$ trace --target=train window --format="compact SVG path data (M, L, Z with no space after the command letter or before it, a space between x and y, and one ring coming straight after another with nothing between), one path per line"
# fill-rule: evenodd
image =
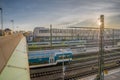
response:
M63 58L69 58L69 55L67 55Z
M50 63L54 63L54 59L50 59Z
M48 33L50 31L48 30L39 30L39 33Z
M34 59L33 55L31 58L30 56L30 59Z
M42 58L40 55L39 58Z
M64 57L65 58L67 58L66 54Z
M50 63L48 61L44 61L44 63Z
M69 58L69 55L65 56L68 58Z
M64 56L59 56L59 59L62 59L63 57Z
M38 58L35 56L30 57L33 59L34 59Z

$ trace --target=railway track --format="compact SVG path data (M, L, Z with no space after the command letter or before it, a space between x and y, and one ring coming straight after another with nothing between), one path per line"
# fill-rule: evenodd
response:
M97 66L97 60L95 61L93 61L83 64L76 65L67 67L66 70L65 74L66 73L67 74L66 77L66 79L69 79L67 77L69 76L73 76L74 74L77 75L78 74L80 74L81 76L82 72L81 70L83 70L83 72L86 72L87 74L87 70L89 73L91 69L91 66L94 66L92 65ZM32 80L36 80L36 78L44 80L47 80L48 76L50 78L55 78L57 76L62 76L62 67L56 70L54 70L42 72L31 73L31 78ZM105 62L106 64L111 63L115 63L116 61L116 60L120 59L120 56L117 56L117 57L106 59ZM57 77L59 78L56 78L56 80L61 79L61 77ZM73 72L78 72L76 74L75 73ZM79 70L81 71L79 72L78 73Z
M73 61L69 66L69 64L65 66L72 67L73 67L77 64L76 63L80 65L80 66L84 65L88 65L93 63L94 61L92 60L96 60L97 63L97 57L93 57L95 58L90 59L92 58L85 60L81 60ZM63 67L59 65L56 66L51 66L43 69L43 68L30 69L31 73L35 73L39 71L43 72L48 71L52 70L50 71L61 69ZM118 55L105 56L105 60L109 60L113 58L113 59L117 58L118 57L118 59L120 54L116 54ZM111 58L111 56L112 56L112 57ZM114 58L114 57L115 57L116 58ZM116 56L117 56L117 57L116 57Z
M65 76L65 80L77 80L81 78L85 77L96 74L98 73L98 69L93 69L95 70L89 70L81 73L80 71L80 73L68 76ZM108 70L114 69L120 67L119 65L116 65L112 66L106 67L103 69ZM63 80L60 78L56 78L58 79L53 79L56 80Z
M66 65L65 76L65 80L75 80L79 78L93 74L95 74L97 71L97 67L98 63L97 58L98 60L98 52L96 52L92 54L88 53L84 53L79 55L81 58L81 56L84 57L91 56L89 57L93 56L94 56L94 57L86 59L77 60L73 61L70 65ZM63 77L62 70L62 66L52 66L54 67L47 68L43 68L32 70L31 68L31 72L30 74L31 80L62 80L62 75ZM115 63L117 62L115 61L120 60L120 52L117 53L119 54L114 54L116 50L112 50L114 51L106 51L105 54L105 62L107 65L110 64L114 64L110 66L107 66L106 65L105 69L110 69L115 68L120 66ZM94 68L94 69L92 68L93 66Z
M82 59L73 61L72 64L76 63L89 61L93 60L98 59L98 56L97 55L93 55L93 56L87 58L87 59L83 57ZM113 54L115 53L108 54L108 53L104 55L104 59L105 58L111 57L118 56L120 55L120 52L116 52L118 53ZM91 57L92 57L92 58L91 59Z
M93 71L90 67L89 69L89 66L79 69L76 69L72 70L74 69L66 71L65 73L66 75L65 76L65 80L75 80L82 77L91 75L92 74L98 73L97 72L97 68L93 69ZM60 73L57 73L49 75L38 77L33 78L30 80L62 80L62 76L63 76L62 72L58 72ZM110 67L110 69L115 68L120 66L116 65L112 66L114 65L105 67L105 69L109 69ZM38 74L37 73L37 75L38 75Z
M77 56L82 56L78 58L75 58L73 57L72 65L74 63L77 63L78 60L78 62L81 61L79 62L87 61L91 60L96 59L98 58L98 54L94 54L93 52L93 54L91 53L89 53L93 55L86 54L82 54L81 54ZM105 56L105 58L112 56L115 56L120 55L120 52L115 52L111 51L113 52L107 53L103 56ZM86 55L88 56L86 57L85 55ZM73 54L73 56L74 56L74 55ZM83 58L83 56L84 56L84 57ZM87 58L89 59L86 59Z

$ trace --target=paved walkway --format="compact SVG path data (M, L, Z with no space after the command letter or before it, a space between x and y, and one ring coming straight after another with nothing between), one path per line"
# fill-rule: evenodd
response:
M120 68L119 68L112 70L108 71L108 73L109 74L105 75L105 80L120 80ZM97 76L95 75L91 75L93 76L89 76L78 80L95 80L93 79Z
M120 71L106 76L105 75L105 80L120 80Z

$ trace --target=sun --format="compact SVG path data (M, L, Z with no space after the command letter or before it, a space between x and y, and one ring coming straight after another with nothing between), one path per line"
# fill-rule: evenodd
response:
M100 20L98 23L99 27L101 24Z

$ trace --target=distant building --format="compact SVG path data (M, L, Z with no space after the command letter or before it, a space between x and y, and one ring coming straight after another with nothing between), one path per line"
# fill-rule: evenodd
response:
M2 36L4 32L4 31L0 29L0 36Z
M37 41L49 41L50 39L50 29L48 28L40 27L36 27L34 30L34 40ZM60 40L71 39L72 34L70 33L71 31L70 30L60 29L54 29L53 27L52 32L52 40Z
M17 32L24 34L23 33L27 32L25 31L21 30Z
M4 30L5 36L8 35L9 35L13 34L13 31L11 29L7 28Z
M87 35L86 33L90 33L91 30L87 30L75 29L70 29L72 28L66 29L59 29L53 28L52 31L52 39L53 41L56 40L54 41L59 40L80 40L78 39L84 40L88 38L92 38L91 39L93 38L88 36ZM49 41L50 39L50 29L48 28L40 27L36 27L33 32L34 40L37 41ZM98 31L94 31L95 34L92 36L97 38L98 33L96 32Z
M4 30L0 30L0 36L5 36L13 34L13 31L11 29L7 28Z
M98 40L99 38L99 30L93 29L84 29L80 28L74 29L76 28L72 29L74 28L61 29L53 28L52 31L52 39L53 41L60 40L89 40L90 42L90 40L94 41L92 40L97 41L95 40L100 41ZM49 28L41 27L36 27L35 29L34 27L33 35L34 41L49 41L51 36L50 35L50 30ZM115 30L111 29L105 29L104 38L106 40L112 40L114 38L116 40L120 40L120 30L118 29L113 29Z

